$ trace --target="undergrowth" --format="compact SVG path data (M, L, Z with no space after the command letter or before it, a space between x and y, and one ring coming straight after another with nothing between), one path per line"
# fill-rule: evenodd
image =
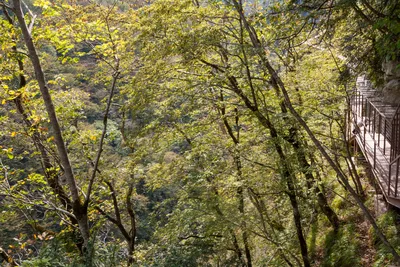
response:
M388 240L397 251L400 254L400 248L399 223L400 217L397 210L391 210L383 214L379 217L377 221L378 225L382 230L386 236ZM374 267L380 267L389 266L393 258L391 254L385 247L379 239L376 234L373 228L370 229L373 238L372 242L373 242L376 249L376 255L375 260Z

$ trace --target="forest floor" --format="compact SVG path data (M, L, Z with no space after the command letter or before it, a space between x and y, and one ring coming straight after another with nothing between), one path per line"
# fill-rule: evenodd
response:
M361 242L360 243L360 250L361 266L366 267L372 267L374 263L375 259L376 251L375 247L373 245L373 239L371 235L370 230L371 224L366 220L355 223L357 224L356 225L356 231L358 235Z
M343 267L395 267L391 262L391 256L382 245L372 229L371 224L365 217L358 207L351 199L347 192L343 188L337 187L335 190L337 195L331 203L337 211L341 215L340 219L342 222L339 232L335 234L329 224L321 216L319 226L321 226L316 242L317 246L313 256L313 266L334 267L338 266ZM399 210L389 206L381 194L377 194L373 182L368 176L368 167L361 169L360 175L364 184L364 189L367 194L365 203L377 221L378 225L385 234L390 242L396 249L400 249L400 214Z
M392 267L400 267L389 263L387 259L380 263L379 259L381 251L372 231L371 230L371 223L363 216L356 218L354 222L356 233L359 240L359 254L361 267L379 267L383 266ZM364 184L365 188L368 193L367 200L370 210L377 221L379 226L379 220L387 215L389 217L396 218L392 222L394 223L393 227L396 229L400 229L400 210L390 206L385 200L383 195L377 193L371 184L371 179L369 183ZM379 227L385 227L384 224ZM388 236L389 240L390 236ZM391 242L395 247L395 245Z

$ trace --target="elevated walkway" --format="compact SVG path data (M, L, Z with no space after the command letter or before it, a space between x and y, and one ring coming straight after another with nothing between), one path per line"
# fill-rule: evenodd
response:
M376 90L372 89L369 81L360 76L357 80L357 85L354 93L351 97L350 105L351 105L352 134L355 138L359 147L364 155L370 166L373 174L381 189L388 203L400 208L400 186L399 182L400 170L400 113L399 106L395 106L384 102L382 96Z

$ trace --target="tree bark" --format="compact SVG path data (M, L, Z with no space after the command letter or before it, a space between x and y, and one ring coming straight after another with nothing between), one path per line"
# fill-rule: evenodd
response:
M32 38L25 21L20 0L13 0L14 11L19 23L24 39L26 45L28 49L30 58L35 72L35 76L38 83L50 121L50 124L53 130L54 137L65 178L69 186L70 193L72 198L72 203L73 211L78 223L81 235L83 239L83 248L85 249L89 240L89 228L87 214L87 208L82 208L82 204L79 195L73 171L62 135L62 132L57 117L52 99L47 86L43 70L34 44Z

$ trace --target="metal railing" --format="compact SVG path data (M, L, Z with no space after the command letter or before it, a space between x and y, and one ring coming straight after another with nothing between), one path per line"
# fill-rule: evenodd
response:
M385 104L378 98L374 96L374 90L367 90L359 91L357 89L351 100L352 110L356 133L360 134L360 139L365 152L368 149L373 155L372 167L376 169L377 165L381 164L388 175L387 186L387 192L388 196L398 197L398 189L400 166L400 112L398 107L396 111L391 117L390 114L385 114L385 107L394 108L392 106ZM383 157L380 157L377 164L377 155L378 150L384 156L383 159L387 161L386 164L381 163ZM373 139L373 145L367 147L367 135Z
M394 197L397 197L398 193L399 168L400 166L400 116L399 109L398 107L395 114L393 117L392 122L391 151L390 155L389 172L388 176L389 178L389 185L390 185L391 185L391 179L393 173L395 182L394 180L395 185L394 190ZM390 193L390 186L388 190Z

